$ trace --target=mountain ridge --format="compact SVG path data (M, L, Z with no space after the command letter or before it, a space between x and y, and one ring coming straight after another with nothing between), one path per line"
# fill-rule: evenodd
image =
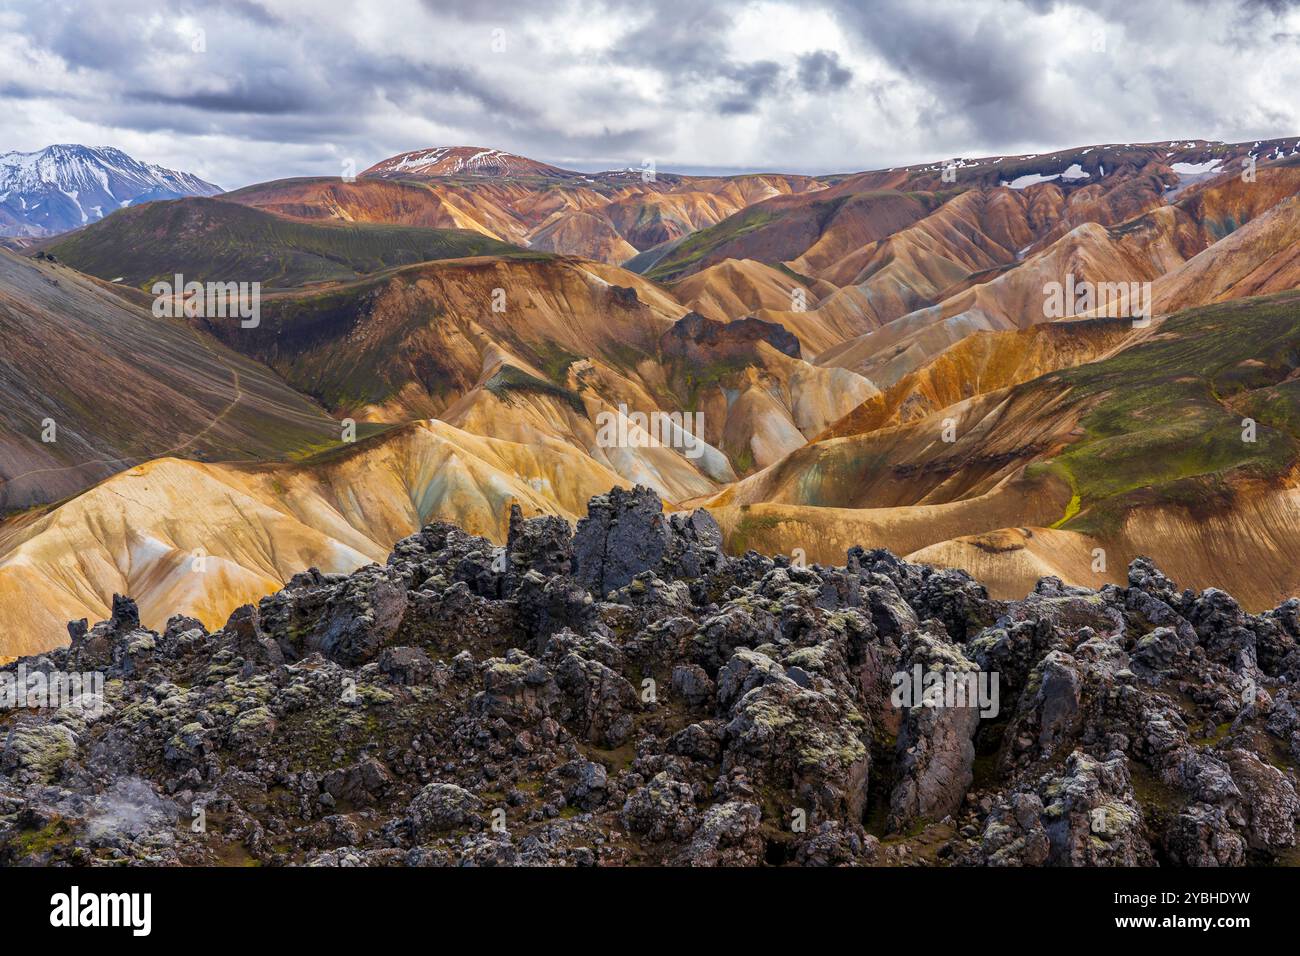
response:
M191 174L141 162L114 147L88 147L77 144L56 144L31 153L13 151L0 154L0 236L51 236L99 220L118 209L153 201L194 195L209 196L223 191Z
M42 308L13 314L20 332L43 334L52 312L85 312L76 266L99 274L87 287L141 309L154 275L221 281L231 272L267 283L257 328L200 315L187 321L189 341L239 354L244 381L277 379L312 408L319 439L280 434L272 447L196 423L162 446L224 470L199 507L220 515L231 494L248 496L239 460L289 458L317 469L312 451L339 446L340 418L361 423L358 460L388 461L367 434L436 435L445 481L477 504L439 506L497 535L511 495L546 501L551 473L583 487L621 482L649 487L673 506L713 508L729 549L780 548L794 536L810 554L859 542L978 568L999 597L1030 586L1035 568L1073 579L1089 549L1152 555L1194 585L1225 583L1254 609L1300 585L1285 571L1250 573L1289 554L1286 535L1299 526L1285 444L1293 434L1286 293L1299 285L1300 156L1289 138L1256 145L1191 141L1088 148L810 179L771 174L730 177L559 175L492 155L427 151L393 175L275 180L212 198L189 198L128 209L64 237L19 243L35 270L17 284L40 292ZM1121 318L1049 315L1042 296L1052 282L1150 282L1153 308L1149 328ZM22 476L73 462L11 464L7 506L41 506L148 462L136 448L45 492ZM244 556L227 570L251 589L181 578L209 620L291 570ZM47 513L89 511L108 541L120 498L94 490ZM697 422L693 442L631 440L665 418ZM175 535L145 510L134 511L135 533L158 543ZM1259 445L1231 445L1231 415L1257 420ZM1159 428L1143 428L1122 397L1147 394ZM1185 473L1153 468L1174 452L1169 435L1189 442ZM75 587L104 608L116 571ZM1151 354L1181 369L1176 382L1139 372ZM604 261L643 247L647 275ZM1186 557L1211 546L1235 560L1224 569ZM58 565L57 547L26 548L36 568ZM0 534L11 545L32 526L16 514ZM93 438L121 416L73 420ZM386 548L397 528L376 525L366 549ZM393 493L423 500L432 484L424 479ZM183 495L158 500L160 514L184 513ZM91 534L80 550L123 554ZM1125 484L1105 480L1103 461L1123 468ZM184 440L198 434L226 442L199 450ZM150 583L148 613L170 598ZM1224 372L1214 360L1230 353L1240 367ZM1228 328L1231 348L1204 346ZM342 495L372 495L361 478Z

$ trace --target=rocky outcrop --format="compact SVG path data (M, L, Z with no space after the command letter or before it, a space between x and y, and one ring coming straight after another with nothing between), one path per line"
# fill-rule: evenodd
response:
M661 336L660 348L666 355L701 364L739 355L748 357L758 343L762 342L790 357L800 357L800 345L797 337L780 324L751 317L740 318L729 322L716 321L690 311Z
M104 678L54 706L0 709L0 864L43 863L380 865L929 865L1050 866L1238 865L1288 860L1296 837L1300 604L1253 616L1222 591L1182 592L1147 560L1133 563L1127 586L1091 591L1046 578L1023 601L995 602L970 576L909 563L881 550L852 549L842 567L794 566L785 558L722 555L716 526L705 512L667 514L647 490L600 494L574 533L564 521L511 514L506 548L438 522L397 543L387 561L344 576L307 570L212 633L191 617L175 616L161 633L142 627L134 601L118 596L109 621L71 624L69 646L0 668L0 694L36 693L72 670ZM204 829L175 825L202 816Z
M713 518L703 511L665 516L660 499L646 487L638 486L630 490L618 488L591 500L587 517L579 521L573 543L573 572L579 583L599 597L626 586L640 573L653 570L668 578L695 579L721 565L721 532Z
M934 686L944 689L949 685L963 694L962 700L918 700L906 707L897 741L898 781L891 794L888 827L893 831L905 830L918 820L943 818L958 809L972 781L975 753L974 736L982 715L976 693L965 697L967 689L979 690L965 678L978 678L978 667L964 656L960 648L919 631L914 635L903 658L903 673L923 673L939 678ZM914 688L920 694L925 688Z

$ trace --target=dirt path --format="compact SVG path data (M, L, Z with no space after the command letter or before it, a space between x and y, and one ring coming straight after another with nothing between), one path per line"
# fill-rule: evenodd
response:
M200 344L219 363L230 372L235 395L210 423L197 433L181 442L163 450L125 458L111 458L95 459L67 466L36 469L0 480L0 487L22 479L38 475L64 473L98 465L132 465L142 461L174 455L201 439L222 422L245 398L239 371L207 343L200 340Z

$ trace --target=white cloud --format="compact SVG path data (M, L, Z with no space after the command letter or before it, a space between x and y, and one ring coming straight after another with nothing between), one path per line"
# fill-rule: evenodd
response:
M1290 92L1300 85L1300 12L1278 1L1182 0L1156 5L1120 0L905 0L796 2L783 0L535 0L485 5L472 0L394 0L381 4L316 0L192 0L176 3L129 0L94 6L59 0L39 5L0 0L0 109L6 117L0 150L71 141L120 146L140 158L188 170L228 187L290 175L336 175L345 157L363 167L404 149L450 143L495 146L582 169L636 164L652 156L660 168L778 168L801 171L851 171L950 156L1187 137L1245 140L1300 133L1300 107ZM207 52L194 53L190 41L200 29Z

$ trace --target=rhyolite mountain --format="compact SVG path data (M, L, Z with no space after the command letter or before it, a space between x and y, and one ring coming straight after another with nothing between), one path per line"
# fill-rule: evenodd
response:
M416 150L383 160L351 180L318 178L282 180L238 189L225 197L291 218L393 223L476 230L489 237L538 250L579 255L618 265L662 244L674 242L773 196L820 190L826 185L815 177L778 174L726 176L690 176L635 168L583 174L494 149L460 146Z
M113 147L91 147L74 144L56 144L34 152L9 152L0 154L0 236L51 236L100 220L118 209L162 199L220 194L220 188L193 175L142 162Z
M497 149L471 146L436 147L412 151L395 156L374 165L360 175L402 178L411 177L464 176L498 178L516 178L530 176L550 178L581 177L580 173L560 168Z
M273 459L324 447L338 436L338 426L319 405L285 385L274 373L177 320L158 318L111 286L46 259L25 258L0 249L0 510L8 512L67 497L135 465L165 455L182 455L202 460Z
M5 670L105 672L105 708L0 709L0 863L432 864L1296 865L1300 795L1300 155L1291 139L1232 144L1196 140L1096 146L819 177L584 174L482 148L426 150L385 161L356 179L290 179L122 209L65 236L11 239L0 254L0 644ZM152 315L151 283L178 271L204 281L261 281L260 321ZM999 675L997 712L896 702L895 674ZM1063 283L1138 283L1150 314L1048 310L1046 290ZM699 417L699 442L608 441L660 413ZM208 832L186 825L201 804Z
M0 526L1 657L63 645L63 620L108 615L114 593L131 593L150 628L181 612L211 627L306 566L350 572L430 521L447 520L502 542L509 507L571 519L594 488L648 486L674 509L708 508L733 555L750 548L832 562L852 546L888 547L914 561L970 569L998 600L1021 597L1044 575L1094 589L1121 582L1129 561L1147 555L1189 587L1223 587L1254 612L1300 592L1300 370L1300 154L1290 138L1237 144L1191 140L1078 147L1045 154L962 159L833 176L577 173L483 149L426 150L385 161L355 179L282 179L211 198L184 198L122 211L67 236L14 247L39 260L0 319L0 336L28 351L54 355L51 316L85 313L83 289L118 298L122 328L149 328L147 288L160 275L263 282L260 325L197 316L186 323L198 356L227 353L298 394L318 414L359 423L357 442L266 426L266 442L249 441L240 402L209 431L178 420L155 460L109 474L122 451L90 456L98 465L77 470L79 448L130 448L132 464L151 446L124 444L117 413L99 420L64 387L57 405L76 427L66 447L47 447L26 421L17 423L0 466L0 494L14 513ZM1044 306L1044 288L1071 281L1149 284L1151 323L1101 314L1053 315ZM602 421L658 413L702 416L700 454L642 442L607 448ZM178 381L140 350L151 371L114 367L80 379L89 395L114 395L113 382ZM190 407L159 393L141 405L150 423ZM25 368L11 373L18 394L39 396L39 382ZM199 546L211 557L208 574L183 573ZM254 379L242 372L215 381L236 389Z

